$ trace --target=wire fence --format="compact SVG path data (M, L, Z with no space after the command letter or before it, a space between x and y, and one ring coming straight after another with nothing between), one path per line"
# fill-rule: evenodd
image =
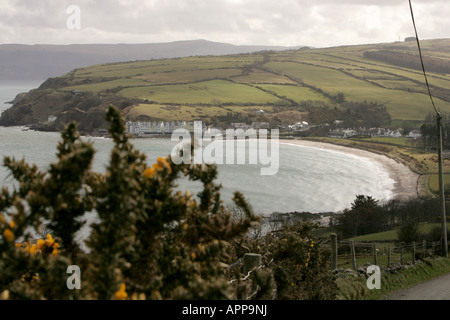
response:
M266 263L262 263L262 255L258 254L250 253L246 253L242 258L231 264L226 268L230 270L237 267L242 264L243 272L238 278L231 279L228 284L238 283L237 293L238 299L245 300L249 300L253 298L261 289L258 285L254 285L251 278L252 274L257 270L265 268L268 268L273 261L273 259ZM272 299L275 299L276 295L276 290L272 290Z
M441 256L441 242L426 241L407 243L403 243L396 241L354 241L350 240L338 241L335 234L328 239L323 241L319 244L325 248L329 248L331 253L331 269L352 269L356 271L359 268L364 266L375 265L381 268L391 268L399 266L414 265L416 262L425 258L435 258ZM251 300L261 289L258 285L253 283L252 274L259 269L270 268L273 259L263 264L262 254L246 253L245 255L233 263L228 265L226 268L233 276L228 283L237 285L237 298L241 300ZM272 293L272 299L276 299L276 288Z
M331 257L331 265L332 269L351 269L355 270L359 267L366 265L376 265L380 267L392 267L398 265L414 264L419 260L426 258L434 258L440 255L440 242L434 242L426 241L407 243L403 243L391 241L373 241L367 242L345 241L337 241L337 238L332 236L330 241Z

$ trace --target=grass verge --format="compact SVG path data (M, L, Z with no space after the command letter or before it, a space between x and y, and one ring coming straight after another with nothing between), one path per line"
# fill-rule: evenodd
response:
M367 279L363 276L356 277L348 274L341 276L336 280L339 288L339 300L382 300L394 292L398 290L404 289L445 274L450 272L450 259L438 258L436 259L427 259L407 268L391 272L381 269L381 284L380 289L373 289L371 290L367 288Z

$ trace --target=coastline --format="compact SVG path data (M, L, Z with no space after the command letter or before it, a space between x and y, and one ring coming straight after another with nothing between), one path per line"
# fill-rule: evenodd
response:
M376 165L385 169L391 179L395 181L393 190L394 196L393 198L401 200L407 200L418 196L418 183L419 175L406 166L385 155L360 149L337 145L335 144L298 139L280 139L280 143L293 144L327 150L341 152L360 157L365 158Z

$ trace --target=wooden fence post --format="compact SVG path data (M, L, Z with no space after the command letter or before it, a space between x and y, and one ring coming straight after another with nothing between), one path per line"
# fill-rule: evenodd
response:
M244 271L243 269L244 275L247 275L253 268L258 267L261 265L262 261L261 256L260 254L246 253L244 256L244 262L243 260L244 267Z
M337 238L337 234L334 234L334 233L330 235L331 253L331 266L332 270L338 269L337 268L337 259L338 255Z
M354 242L353 240L350 241L351 249L351 254L352 266L353 270L357 271L356 258Z
M434 258L435 252L435 243L433 240L432 244L432 248L431 251L432 249L431 256L433 258Z
M374 265L378 265L377 260L377 251L376 242L373 242L373 251L374 261Z
M400 264L402 265L404 264L403 257L404 250L403 246L401 246L400 257Z
M243 267L244 276L247 276L250 272L256 268L258 268L262 263L262 258L260 254L249 253L245 253L247 254L244 254ZM248 294L247 290L247 286L243 283L238 289L238 295L242 300L246 300ZM252 280L251 288L252 286L252 290L254 290L256 286L255 285Z
M387 267L389 268L391 264L391 245L388 245L388 258Z
M416 248L416 244L417 243L413 242L413 246L412 259L413 264L415 264L415 260Z

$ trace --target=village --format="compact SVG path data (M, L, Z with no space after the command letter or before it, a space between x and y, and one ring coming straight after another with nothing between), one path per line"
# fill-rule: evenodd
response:
M126 127L127 133L131 134L136 137L143 137L157 135L169 135L178 129L185 129L192 133L194 129L194 121L126 121ZM422 137L420 130L412 130L403 135L400 129L376 128L369 128L361 127L359 128L344 128L330 129L327 137L336 138L341 138L345 139L357 136L388 137L407 137L415 139ZM240 122L238 123L230 123L230 128L246 130L253 129L257 131L261 129L271 129L268 122L253 122L250 124ZM277 127L281 132L287 132L291 133L302 132L309 130L311 126L308 122L302 121L287 126ZM209 130L216 129L220 130L223 128L213 128L202 123L202 131L205 132Z
M193 132L194 128L194 121L146 121L140 122L126 121L126 127L127 133L131 134L136 137L143 137L153 135L165 135L172 134L175 130L180 129L185 129L190 132ZM256 130L263 129L269 129L269 123L265 122L253 122L249 125L245 123L231 123L231 129L241 129L245 130L252 129ZM202 123L202 130L203 132L214 129L221 129L219 128L214 128L206 125Z
M385 128L349 128L345 129L341 128L340 129L330 130L328 137L335 138L350 138L356 136L360 136L383 137L390 137L394 138L403 137L403 136L416 139L421 137L422 135L419 130L412 130L406 135L402 134L399 129L392 130Z

